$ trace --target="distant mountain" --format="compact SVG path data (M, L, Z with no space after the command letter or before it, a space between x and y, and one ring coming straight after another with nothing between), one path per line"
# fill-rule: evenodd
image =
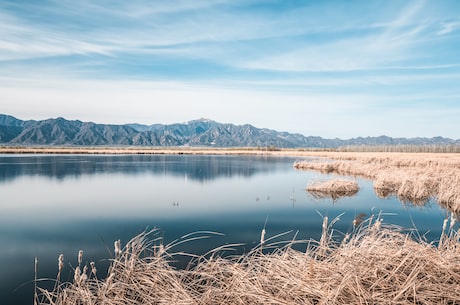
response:
M441 137L427 138L394 138L386 136L374 137L360 137L346 140L338 139L327 139L320 137L302 135L276 131L264 128L260 129L248 124L243 125L225 124L206 119L202 119L181 123L167 125L159 124L150 125L134 124L121 125L99 124L59 118L36 121L24 121L8 115L0 115L0 144L7 145L51 145L84 146L98 146L102 145L113 146L203 146L226 147L258 147L300 148L304 147L319 148L335 148L348 145L444 145L451 144L460 145L460 141Z

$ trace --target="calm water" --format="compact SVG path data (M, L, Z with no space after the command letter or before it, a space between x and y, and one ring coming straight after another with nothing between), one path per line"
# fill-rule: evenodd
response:
M26 155L0 155L0 298L2 304L32 304L34 269L34 256L39 258L39 278L55 278L58 254L64 253L66 266L63 279L71 279L70 264L76 264L78 250L84 249L84 261L96 261L99 274L103 274L115 240L120 239L124 242L146 229L159 228L166 243L188 233L202 230L219 232L226 235L189 243L176 249L199 254L226 243L245 243L243 250L255 246L260 239L260 233L266 220L266 237L293 230L299 239L319 238L323 214L331 219L343 213L335 228L347 233L355 216L361 213L368 215L383 213L384 222L410 227L415 226L432 241L438 237L446 212L433 203L422 208L402 204L395 198L382 200L376 197L368 180L358 180L362 188L357 196L333 201L329 199L316 199L303 190L311 180L328 178L315 172L295 171L292 166L295 159L286 158L216 156L146 156ZM293 233L284 239L293 238Z

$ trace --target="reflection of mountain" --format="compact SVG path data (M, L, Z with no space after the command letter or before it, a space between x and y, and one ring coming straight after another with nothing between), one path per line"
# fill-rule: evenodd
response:
M136 155L117 156L97 155L93 156L81 155L56 155L52 156L44 155L22 155L20 156L0 156L0 181L11 180L21 176L43 176L60 179L85 175L105 174L110 173L136 174L149 173L160 175L166 175L185 176L189 179L201 181L208 181L221 177L242 176L249 177L257 173L271 171L276 169L275 164L285 165L287 160L273 158L251 157L211 156L196 156L158 155L154 156ZM292 164L292 160L288 160L288 165Z

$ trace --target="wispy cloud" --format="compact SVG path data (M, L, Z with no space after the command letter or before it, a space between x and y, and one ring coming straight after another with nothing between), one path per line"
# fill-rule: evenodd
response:
M286 71L347 71L381 69L387 67L397 65L416 54L417 48L424 40L423 36L430 25L429 20L419 20L418 13L424 8L424 1L419 1L414 3L410 3L394 16L387 16L388 21L377 24L370 22L368 31L356 37L351 30L338 39L311 41L307 38L302 47L283 53L272 56L267 56L256 60L243 63L243 67L256 69Z
M25 23L18 19L0 12L0 60L14 60L67 55L74 54L97 54L110 55L111 50L110 46L92 43L88 40L80 39L74 37L63 32L53 31L37 25Z
M77 1L55 1L51 7L31 4L31 9L36 10L46 17L33 22L22 16L13 15L9 10L0 10L0 38L3 43L0 47L3 59L29 58L47 56L59 56L69 54L111 54L119 52L144 52L148 48L169 47L173 53L173 47L181 47L185 44L208 42L214 43L257 39L287 34L292 31L299 32L293 25L288 29L274 32L275 22L269 22L264 15L260 16L236 9L232 12L232 6L238 6L238 1L181 1L153 3L149 1L136 1L122 2L115 6L105 2Z
M230 1L185 1L152 3L148 1L137 1L123 2L116 6L103 2L81 1L56 1L50 6L34 5L34 9L53 19L52 25L44 18L32 22L20 16L13 16L9 10L0 10L0 60L10 60L71 55L99 55L121 57L125 54L136 54L177 58L204 58L208 61L235 68L283 71L348 71L381 67L385 64L395 64L405 59L427 27L425 23L417 22L417 16L424 6L422 1L412 2L395 15L383 16L378 25L358 12L346 14L339 12L347 8L345 4L335 10L325 9L321 6L312 6L285 8L280 12L273 10L246 10L246 2ZM371 10L379 10L376 5L365 8ZM319 34L323 34L326 38L317 39Z
M438 35L445 35L460 29L460 21L452 21L454 22L449 22L441 23L441 28L438 32Z

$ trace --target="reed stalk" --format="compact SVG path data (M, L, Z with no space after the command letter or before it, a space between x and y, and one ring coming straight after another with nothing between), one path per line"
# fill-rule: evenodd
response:
M325 218L323 224L323 233L320 241L309 241L305 253L292 248L292 241L270 252L254 250L240 256L223 257L215 253L197 258L188 268L179 270L172 267L170 261L174 254L169 247L152 243L156 238L144 233L132 239L118 254L111 262L107 277L101 281L90 273L84 281L64 283L61 288L54 291L40 290L40 304L67 305L118 304L280 304L432 304L460 304L460 251L459 234L455 222L450 225L446 222L442 237L437 246L415 238L415 234L406 233L400 228L383 224L381 217L372 217L355 226L341 241L330 237L334 220L330 222ZM270 238L264 239L264 248L268 250Z

